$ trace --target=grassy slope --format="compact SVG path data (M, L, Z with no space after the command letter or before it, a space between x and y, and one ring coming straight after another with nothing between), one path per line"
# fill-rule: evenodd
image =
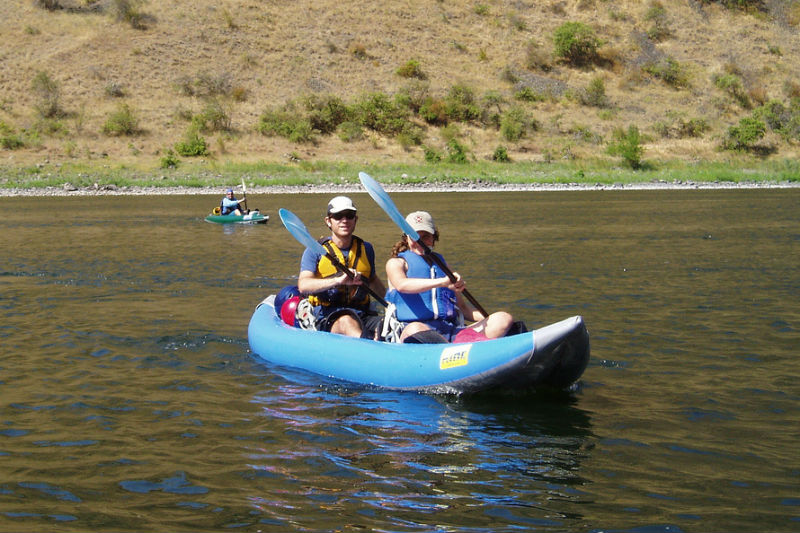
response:
M279 3L250 0L202 0L142 3L138 10L150 17L146 29L135 29L105 13L87 12L85 0L61 0L81 11L44 11L29 0L5 0L0 5L0 120L20 132L36 122L31 79L43 70L59 83L67 133L41 137L40 141L17 151L0 150L0 165L21 167L46 162L156 170L163 150L182 138L188 123L179 116L202 110L203 101L178 91L181 79L226 78L248 94L244 101L231 103L234 134L208 135L215 163L287 162L287 153L308 161L385 164L421 162L422 149L403 150L395 141L373 135L349 145L330 135L314 145L298 145L252 132L260 111L303 94L334 93L349 101L368 90L393 93L409 82L394 72L411 58L419 61L434 94L442 94L455 83L466 83L480 94L494 89L513 102L514 87L501 76L507 68L525 73L526 47L531 40L550 53L554 29L567 20L589 23L605 43L601 50L608 61L605 66L579 69L557 64L548 72L535 72L581 90L596 76L603 77L612 111L583 106L570 99L528 104L541 129L518 143L502 143L498 132L460 124L462 138L479 160L489 156L498 144L507 144L512 160L523 162L570 155L581 161L604 157L605 144L614 128L634 124L648 135L644 159L656 161L734 161L738 166L751 160L715 150L726 129L748 113L713 85L712 76L731 64L741 73L748 91L787 101L785 86L800 83L800 43L797 28L787 22L797 10L796 0L770 2L770 15L751 15L689 0L662 0L672 36L655 46L687 68L692 86L678 91L644 74L636 67L642 51L634 33L648 29L648 2L492 0L481 2L454 0L404 0L390 2L306 0ZM120 102L127 102L135 112L145 132L134 137L111 138L100 133L103 123ZM672 139L654 134L653 125L676 117L705 119L712 128L702 139ZM779 149L771 159L795 159L798 148L775 137L766 139ZM426 143L440 146L443 142L436 128L428 128ZM125 90L122 98L108 97L105 89L114 82ZM351 51L358 46L367 57L358 59ZM113 0L100 0L99 5L113 5ZM489 8L479 14L476 5Z

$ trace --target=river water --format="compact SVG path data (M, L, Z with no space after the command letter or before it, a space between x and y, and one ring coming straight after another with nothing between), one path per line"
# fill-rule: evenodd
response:
M278 222L277 209L284 206L301 217L314 235L323 235L322 214L330 194L252 195L248 203L271 215L269 225L227 227L202 221L219 198L210 196L35 198L0 198L0 515L0 531L523 531L800 531L800 189L781 190L619 191L391 194L402 212L423 208L435 214L443 237L438 247L486 309L507 309L534 327L583 314L592 340L592 360L575 390L563 395L455 398L370 390L262 362L249 349L245 331L255 304L296 277L301 248ZM373 242L382 260L400 233L365 193L352 194L361 214L357 233Z

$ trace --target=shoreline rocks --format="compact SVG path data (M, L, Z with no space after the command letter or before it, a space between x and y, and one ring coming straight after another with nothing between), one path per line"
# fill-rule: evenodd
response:
M526 191L586 191L609 190L656 190L729 189L733 190L752 189L800 188L800 182L702 182L682 181L674 182L656 181L650 182L623 184L580 184L576 183L558 184L543 183L535 184L496 184L472 182L449 184L444 183L388 184L383 185L388 192L503 192ZM95 185L81 188L65 182L61 187L29 188L22 189L0 188L0 197L37 197L127 195L132 196L155 195L219 195L224 187L176 187ZM363 192L359 184L312 184L300 186L248 186L248 195L291 194L329 194Z

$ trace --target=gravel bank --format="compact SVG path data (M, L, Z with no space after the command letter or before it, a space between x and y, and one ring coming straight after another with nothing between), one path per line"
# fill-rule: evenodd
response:
M616 190L668 190L691 189L757 189L796 188L800 187L800 182L744 182L740 183L726 182L658 182L626 184L492 184L479 182L467 184L386 184L385 189L389 192L490 192L513 191L561 191ZM61 187L34 188L22 189L0 188L0 197L37 197L127 195L133 196L152 195L219 195L224 187L130 187L102 186L79 188L66 184ZM358 184L316 184L304 186L248 186L248 194L253 195L315 193L328 194L364 192Z

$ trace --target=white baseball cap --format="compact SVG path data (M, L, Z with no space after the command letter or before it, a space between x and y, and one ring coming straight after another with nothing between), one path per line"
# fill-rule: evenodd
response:
M416 231L425 231L431 234L436 234L436 227L433 218L428 212L422 211L417 211L409 214L406 218L406 220L411 227Z
M327 214L335 214L340 212L349 210L352 211L358 211L349 197L343 196L337 196L330 200L327 207Z

